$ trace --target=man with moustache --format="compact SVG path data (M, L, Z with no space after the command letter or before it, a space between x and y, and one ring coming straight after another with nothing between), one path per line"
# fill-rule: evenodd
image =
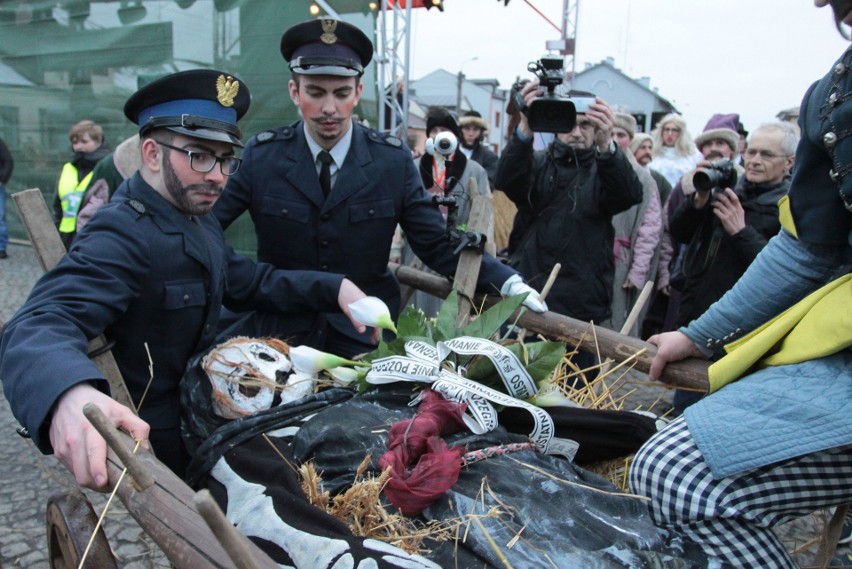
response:
M664 176L649 166L653 158L654 141L650 135L645 133L636 133L630 143L629 148L637 162L641 166L647 169L657 185L659 191L661 204L665 204L672 190L672 186Z
M365 295L342 275L302 271L281 271L236 255L226 243L219 223L208 214L222 192L228 177L241 166L233 148L241 145L237 120L245 114L251 100L247 87L231 75L211 70L193 70L166 76L140 89L125 103L125 115L140 126L141 167L77 235L68 254L36 284L23 308L5 325L0 342L0 377L13 412L40 450L53 453L74 474L79 485L99 489L107 483L105 443L83 415L82 408L88 401L97 404L112 423L142 441L149 440L159 459L181 476L189 459L180 437L179 382L190 357L213 345L222 303L234 309L257 306L287 312L348 310L348 305ZM109 397L107 381L88 356L88 341L104 333L139 415ZM365 327L352 320L361 332Z
M400 139L362 126L352 120L353 110L359 102L363 86L359 79L374 55L371 41L360 29L344 21L320 18L295 25L283 34L280 50L292 73L288 93L304 119L293 124L259 134L249 141L243 154L243 168L228 181L227 191L213 212L225 228L248 209L254 223L258 246L258 259L281 268L343 272L369 294L383 299L395 320L399 312L400 292L398 281L387 267L394 233L399 224L412 250L428 267L448 277L455 273L459 258L447 238L445 221L423 185L410 153ZM347 321L336 314L306 314L283 318L257 311L249 333L291 338L330 353L349 357L374 350L375 345L367 335L354 333ZM529 293L524 303L537 312L547 308L514 270L485 253L479 275L478 289L510 295Z

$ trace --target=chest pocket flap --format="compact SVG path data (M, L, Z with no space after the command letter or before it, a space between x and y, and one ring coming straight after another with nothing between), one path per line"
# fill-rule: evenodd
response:
M178 281L174 282L165 282L165 289L164 308L167 310L176 310L184 308L203 306L206 302L206 290L203 282L199 281Z
M385 199L381 200L374 200L350 204L350 222L354 223L392 217L395 215L395 211L394 204L392 199Z
M289 221L293 221L301 223L310 223L311 205L307 203L284 199L279 197L271 196L264 196L262 204L262 214L285 218Z

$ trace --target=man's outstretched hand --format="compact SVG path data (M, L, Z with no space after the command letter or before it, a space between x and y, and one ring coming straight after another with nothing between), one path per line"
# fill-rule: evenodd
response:
M106 461L107 449L106 442L83 414L83 407L90 402L98 406L110 422L116 427L128 433L136 440L142 440L144 448L148 448L147 441L151 427L131 410L87 383L80 383L67 390L59 399L50 424L49 437L56 457L75 477L79 485L96 490L103 491L108 481Z

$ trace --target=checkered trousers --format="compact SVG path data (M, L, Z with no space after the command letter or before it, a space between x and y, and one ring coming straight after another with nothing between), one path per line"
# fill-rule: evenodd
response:
M686 421L681 417L656 434L636 453L630 469L629 480L631 491L651 498L650 508L652 516L658 526L674 531L700 546L706 554L737 567L748 568L793 568L797 567L770 528L826 507L852 502L852 447L845 447L803 456L718 480L713 478L710 469L690 435Z

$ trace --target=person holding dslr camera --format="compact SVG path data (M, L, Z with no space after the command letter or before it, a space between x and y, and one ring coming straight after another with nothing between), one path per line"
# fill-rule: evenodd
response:
M678 327L686 325L703 313L735 284L770 238L779 232L778 201L788 193L798 134L791 123L777 121L761 125L751 133L745 157L745 173L739 177L731 159L702 162L690 177L694 190L675 211L670 221L670 231L675 241L687 245L682 264L683 283L681 287L681 300L676 323ZM701 397L699 393L679 391L674 396L674 407L678 413Z

